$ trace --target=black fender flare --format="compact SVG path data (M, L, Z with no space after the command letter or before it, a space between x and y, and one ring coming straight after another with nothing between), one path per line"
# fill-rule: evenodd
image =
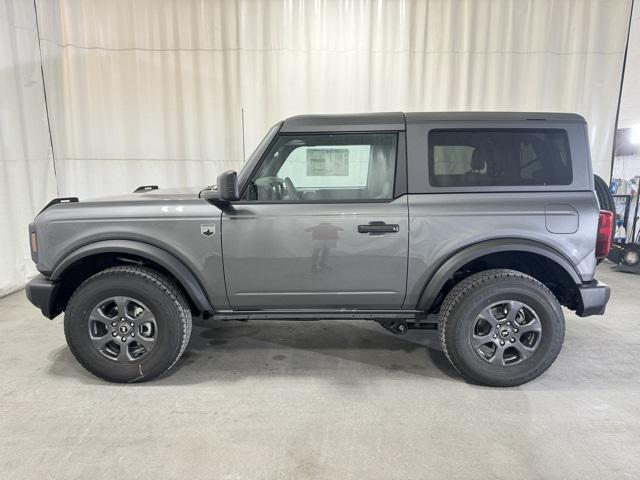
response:
M104 240L85 245L73 251L63 258L55 267L50 277L52 281L59 280L66 270L80 260L89 256L104 253L127 254L138 256L158 264L172 274L181 285L189 296L195 306L201 311L211 312L214 310L203 288L198 280L182 261L170 253L158 247L143 242L130 240Z
M435 271L427 281L417 304L417 310L426 311L432 306L438 295L447 282L456 271L466 264L483 256L494 253L510 251L520 251L538 254L550 259L564 269L577 286L583 283L573 264L563 255L553 248L545 244L531 240L514 238L503 238L483 241L457 251L442 264Z

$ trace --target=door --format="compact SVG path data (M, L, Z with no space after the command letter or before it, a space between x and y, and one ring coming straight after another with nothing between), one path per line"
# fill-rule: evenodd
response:
M360 133L356 134L310 134L280 135L250 177L241 200L222 214L222 232L225 278L229 302L234 309L254 310L259 309L399 309L403 302L406 286L408 235L408 211L406 195L394 199L394 191L398 137L397 133Z

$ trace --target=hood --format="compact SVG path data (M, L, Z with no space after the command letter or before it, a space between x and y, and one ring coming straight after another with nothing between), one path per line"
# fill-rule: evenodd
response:
M39 212L38 216L44 214L48 217L51 212L68 212L90 209L93 207L104 207L132 205L154 205L157 203L172 204L170 203L193 202L199 200L199 194L203 187L185 187L183 188L149 189L127 194L85 199L80 201L75 197L66 197L54 199L50 202Z
M201 190L206 187L183 187L181 188L162 188L142 191L135 193L95 198L82 200L83 203L125 202L140 201L181 201L197 199Z

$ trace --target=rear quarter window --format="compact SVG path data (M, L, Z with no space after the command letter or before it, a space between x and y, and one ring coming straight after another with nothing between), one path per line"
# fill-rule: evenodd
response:
M477 187L571 185L573 177L569 143L567 132L562 129L439 129L428 131L428 152L429 184L434 187Z

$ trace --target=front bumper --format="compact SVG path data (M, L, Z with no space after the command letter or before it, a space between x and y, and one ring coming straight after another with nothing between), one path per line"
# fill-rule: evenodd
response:
M62 310L56 306L56 298L59 287L59 283L48 279L42 275L38 275L28 282L25 288L26 295L29 301L41 310L42 314L47 318L52 319L59 314Z
M584 317L592 315L603 315L605 312L606 305L610 297L610 289L607 285L596 280L585 283L578 287L578 299L576 313L579 317Z

